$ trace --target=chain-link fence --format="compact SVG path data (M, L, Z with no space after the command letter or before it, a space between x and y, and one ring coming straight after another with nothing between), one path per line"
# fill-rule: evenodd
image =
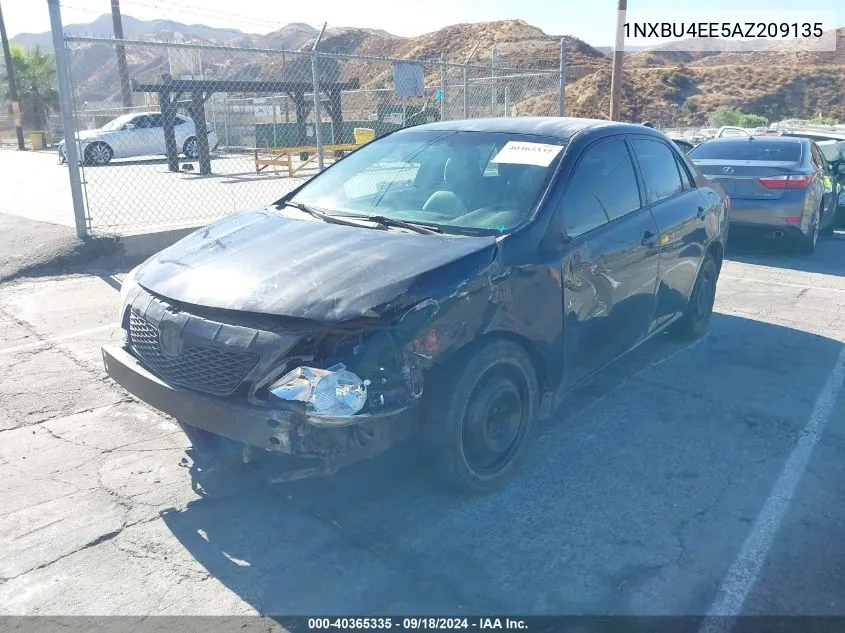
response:
M530 69L452 62L441 56L431 59L393 59L314 50L299 51L215 46L180 42L133 41L65 36L65 52L71 87L77 152L81 163L88 231L95 234L145 232L158 229L200 225L243 208L266 205L296 187L345 154L376 137L407 126L448 119L515 116L521 114L558 116L561 112L560 91L562 72L557 69ZM60 157L67 158L67 145L58 146ZM119 47L126 62L120 64Z

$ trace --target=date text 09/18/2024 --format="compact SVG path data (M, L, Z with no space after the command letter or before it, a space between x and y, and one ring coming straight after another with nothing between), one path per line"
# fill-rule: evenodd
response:
M424 630L525 630L529 627L524 620L516 618L484 617L473 618L413 617L396 618L382 617L358 617L348 618L337 617L333 618L308 618L308 630L397 630L401 631Z

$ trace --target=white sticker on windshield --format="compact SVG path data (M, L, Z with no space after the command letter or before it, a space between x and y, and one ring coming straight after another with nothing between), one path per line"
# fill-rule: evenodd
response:
M509 141L499 152L491 162L497 163L531 165L547 167L561 151L563 147L559 145L544 144L531 142Z

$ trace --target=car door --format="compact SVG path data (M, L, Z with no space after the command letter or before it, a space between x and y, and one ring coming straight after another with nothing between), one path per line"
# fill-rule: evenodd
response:
M717 203L703 195L694 185L694 181L683 159L667 143L652 137L635 137L630 140L643 185L646 203L650 207L660 235L658 281L656 307L652 328L657 329L684 311L697 276L699 264L702 260L707 236L706 224L708 213L715 212Z
M145 142L144 138L146 122L146 115L137 115L128 121L121 129L114 132L109 140L109 144L112 149L114 157L119 158L139 155L139 151L144 147Z
M596 142L586 149L578 158L555 211L552 229L563 233L566 242L561 269L564 307L564 361L569 381L575 382L599 369L641 341L650 328L654 310L659 248L658 228L648 207L643 205L641 193L629 147L624 137L616 136Z
M812 163L817 175L817 179L823 190L823 202L824 214L820 228L824 229L830 226L834 222L836 207L838 203L838 197L836 185L829 164L821 151L814 141L810 141L811 157Z
M166 154L163 126L163 116L158 113L150 113L147 118L147 127L146 150L146 155L162 155Z

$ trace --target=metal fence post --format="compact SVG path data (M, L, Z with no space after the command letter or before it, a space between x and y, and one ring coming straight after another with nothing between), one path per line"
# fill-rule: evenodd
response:
M466 119L468 118L468 91L469 87L468 76L468 68L465 62L463 69L463 118Z
M48 4L55 57L57 81L58 85L63 130L65 139L65 149L68 168L75 225L77 235L82 238L88 236L80 171L80 158L78 154L76 126L67 60L60 9L59 0L48 0Z
M445 54L441 52L440 57L440 118L441 121L446 119L446 106L447 80L447 70L445 62Z
M566 41L562 38L560 42L560 57L559 80L559 116L563 117L565 116L566 106L565 99L566 101L565 91L567 64L567 52L565 42Z
M322 123L321 118L319 58L318 47L326 28L327 24L325 22L321 31L312 48L312 74L314 99L315 139L317 150L318 171L323 171L324 167L324 159L322 137Z
M494 118L496 115L497 98L496 89L496 72L497 54L495 45L493 45L491 49L491 110L490 115Z

